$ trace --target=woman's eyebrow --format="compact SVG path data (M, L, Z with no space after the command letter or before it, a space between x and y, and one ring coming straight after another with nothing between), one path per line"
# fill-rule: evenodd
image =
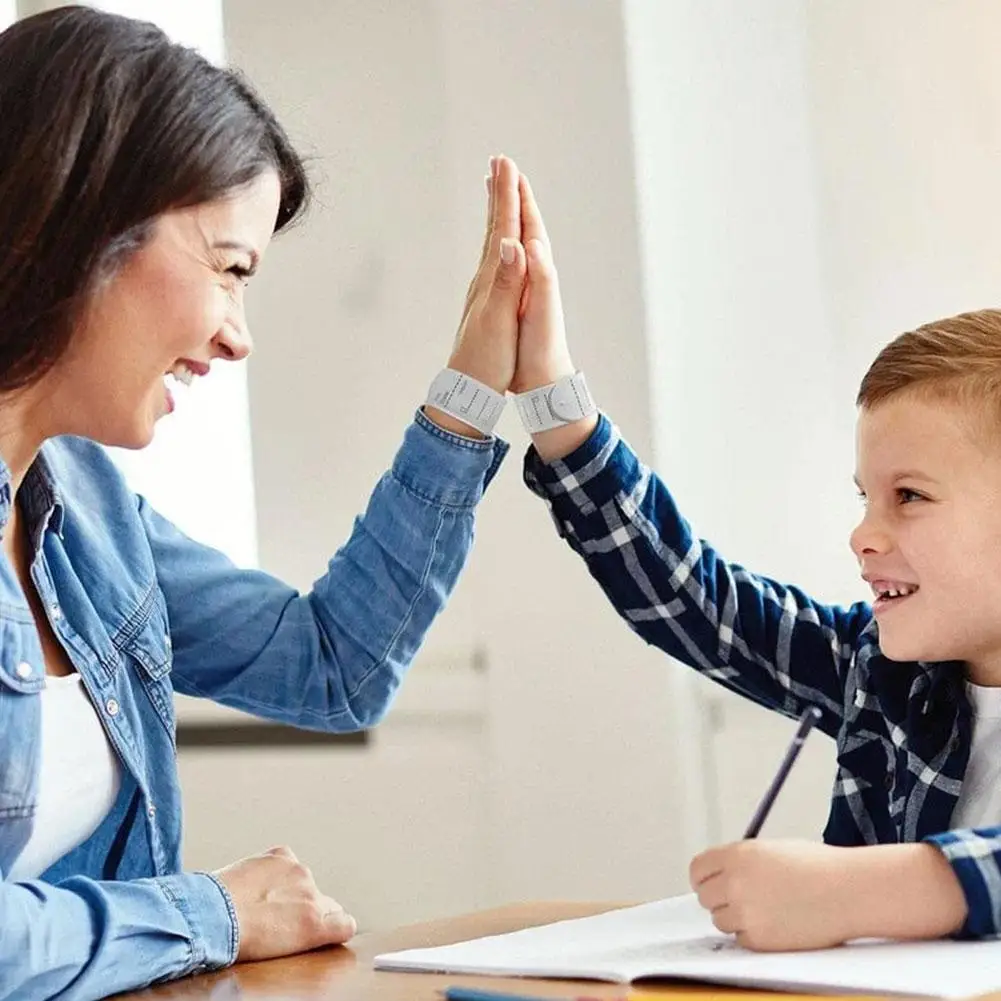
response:
M248 269L252 275L256 271L259 260L259 255L256 250L249 245L239 241L227 240L221 240L213 243L213 249L235 250L244 252L248 254L250 258L250 265Z

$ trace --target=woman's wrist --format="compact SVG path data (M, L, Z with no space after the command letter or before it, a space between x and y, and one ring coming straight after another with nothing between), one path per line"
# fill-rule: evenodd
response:
M444 430L462 437L479 440L485 440L486 435L472 426L430 404L426 404L423 409L425 416L433 423Z

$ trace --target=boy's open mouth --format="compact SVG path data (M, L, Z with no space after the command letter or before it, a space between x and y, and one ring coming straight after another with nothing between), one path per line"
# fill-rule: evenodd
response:
M911 596L919 590L919 585L899 582L875 580L870 582L875 599L875 607L886 607L892 604L898 603Z

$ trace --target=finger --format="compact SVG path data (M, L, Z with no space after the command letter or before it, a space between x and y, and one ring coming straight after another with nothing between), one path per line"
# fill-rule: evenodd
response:
M787 951L788 947L771 943L757 931L740 930L736 932L736 938L738 945L745 949L758 952L781 951Z
M691 887L697 890L699 886L707 880L721 874L723 870L723 862L720 851L716 849L712 849L694 856L689 867L689 878Z
M267 855L283 857L297 863L298 859L289 846L285 845L270 847L263 854Z
M321 895L317 899L316 904L319 920L316 930L316 945L340 944L347 941L354 936L357 930L357 924L355 918L346 912L341 904L331 898Z
M516 321L518 304L520 303L527 267L525 249L517 239L505 238L501 243L487 299L486 310L491 313L498 310L510 311L511 321Z
M487 195L487 210L483 244L481 250L481 256L478 262L476 270L467 288L462 315L459 326L461 327L472 304L473 298L484 270L488 263L492 243L494 204L494 193L496 185L497 165L497 157L491 157L489 162L490 172L484 178Z
M537 305L541 308L545 301L545 268L544 263L540 258L540 244L538 240L533 240L531 244L525 245L527 277L519 304L518 315L519 322L530 316L533 307Z
M486 252L468 289L460 329L477 296L482 295L485 282L489 280L492 284L496 284L498 274L501 245L504 240L519 241L520 250L518 256L521 263L521 280L524 275L524 252L520 240L520 199L518 195L517 168L511 159L500 155L494 163L493 194L490 216L491 220L486 239ZM502 274L501 285L508 277ZM492 287L488 294L494 293Z
M521 208L522 240L526 245L533 240L541 240L549 249L550 245L549 237L530 183L526 176L520 174L519 183L519 191Z
M494 184L494 199L490 256L495 259L502 240L507 239L521 240L521 201L519 196L518 171L513 161L509 157L499 156L497 162L497 172Z
M487 197L487 209L483 245L481 249L480 266L486 261L490 250L494 216L494 207L497 170L497 157L490 157L490 172L485 178Z
M357 924L354 917L343 912L330 912L324 917L325 937L326 944L342 944L350 940L357 932Z
M562 309L559 297L557 275L546 247L540 240L536 239L526 246L527 271L526 294L523 298L519 317L530 327L538 326L540 330L554 322L561 322Z
M529 277L532 288L538 294L543 295L548 294L557 283L557 274L547 245L542 241L536 238L525 245Z
M711 911L711 919L714 925L719 931L730 934L742 931L739 926L738 913L736 909L728 904L724 904Z
M712 911L729 903L726 882L722 877L722 872L708 877L694 887L700 904L704 909Z

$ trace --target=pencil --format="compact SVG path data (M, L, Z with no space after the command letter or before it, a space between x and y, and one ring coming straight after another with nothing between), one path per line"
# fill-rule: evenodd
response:
M777 772L755 812L744 834L744 839L753 839L758 835L810 731L821 718L821 710L815 706L809 706L800 717L799 724Z

